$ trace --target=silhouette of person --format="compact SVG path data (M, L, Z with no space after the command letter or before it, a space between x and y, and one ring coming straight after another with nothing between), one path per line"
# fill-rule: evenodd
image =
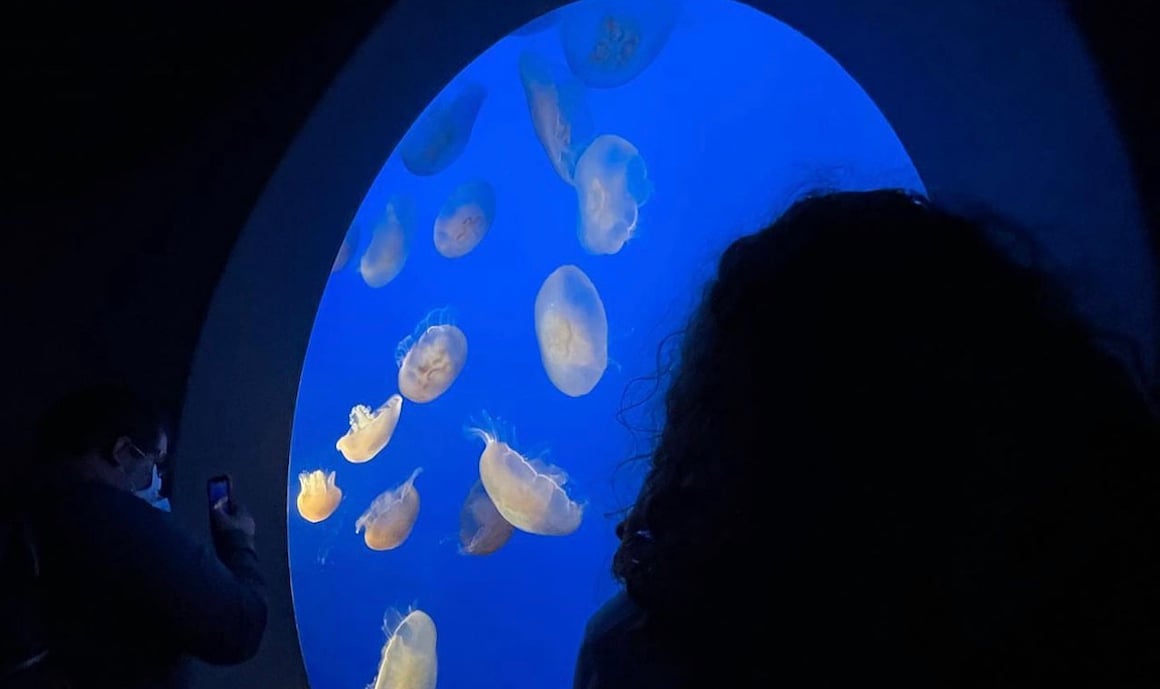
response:
M575 689L718 687L1160 687L1160 439L1156 415L1127 372L1099 350L1051 281L1009 257L1010 228L957 216L905 192L882 191L819 195L801 200L772 225L729 246L686 331L664 402L665 419L639 495L617 530L620 540L611 569L624 588L591 618L577 659Z
M48 658L74 689L90 687L181 687L186 656L217 664L238 664L255 655L265 630L267 609L254 548L255 522L241 505L222 502L211 507L213 550L197 542L169 517L167 501L161 497L158 467L166 461L170 438L159 412L122 385L97 385L66 396L45 413L37 442L40 463L33 479L21 485L20 511L29 526L39 565L37 587Z

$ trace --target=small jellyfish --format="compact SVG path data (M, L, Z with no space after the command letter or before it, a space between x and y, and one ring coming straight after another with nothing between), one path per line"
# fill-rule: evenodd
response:
M434 243L438 252L446 258L455 258L462 257L473 250L484 238L491 226L495 212L495 196L492 186L486 182L481 180L466 183L457 188L446 201L434 224Z
M364 541L370 549L378 551L391 550L400 546L410 534L415 524L420 506L420 496L413 484L423 469L417 467L404 483L377 496L368 509L356 522L356 534L364 531Z
M594 138L595 130L593 119L586 106L583 87L573 79L567 76L563 68L554 66L541 56L530 52L524 52L519 59L520 74L534 130L554 169L565 182L572 184L578 162L584 150Z
M579 205L578 237L585 250L593 254L616 254L633 236L638 225L639 208L646 203L652 191L645 164L637 149L623 138L613 135L601 135L589 146L576 166L575 183Z
M369 461L385 448L391 438L400 418L402 403L402 396L395 394L376 410L372 411L370 407L365 405L357 405L352 408L349 417L350 429L336 442L336 447L349 462L360 463Z
M479 462L480 481L501 516L516 528L534 535L561 536L570 534L578 528L582 520L583 506L571 499L564 489L568 481L567 474L561 469L537 459L528 460L498 437L495 431L469 427L468 432L486 443Z
M461 372L466 362L467 352L467 341L464 332L449 322L445 310L436 310L427 315L412 334L400 342L396 351L396 361L399 367L398 386L401 394L408 400L418 403L430 402L446 392Z
M395 196L389 200L373 228L371 240L361 259L359 269L365 283L372 288L382 287L395 278L401 271L408 257L410 232L414 225L414 215L412 203L404 197Z
M375 680L367 689L435 689L437 676L436 627L428 614L420 610L412 610L405 616L393 610L385 614L383 629L388 638L384 645L378 670Z
M335 471L327 472L321 470L317 470L310 472L303 472L299 474L300 490L296 502L299 515L309 522L316 523L323 521L334 513L342 499L342 490L337 487Z
M358 226L352 223L344 237L344 239L336 255L331 272L333 274L342 270L347 264L352 255L357 249L360 235Z
M602 377L608 362L607 344L608 332L607 319L603 304L595 286L584 272L574 265L565 265L557 269L543 282L535 301L535 327L543 365L550 380L561 392L572 397L583 396L592 390Z
M451 94L444 94L437 98L418 119L400 142L400 154L404 166L414 175L427 176L437 174L452 164L464 151L469 140L480 109L487 94L486 89L479 84L469 83L460 90Z
M682 7L682 0L583 0L565 9L560 29L561 38L569 67L580 81L591 88L613 88L626 84L644 71L660 53L678 22Z
M460 515L460 526L459 537L461 553L472 555L488 555L498 550L508 541L513 531L512 525L503 518L484 488L481 481L476 481L465 500Z

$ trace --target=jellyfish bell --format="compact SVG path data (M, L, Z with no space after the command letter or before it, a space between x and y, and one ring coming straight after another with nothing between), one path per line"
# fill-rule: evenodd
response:
M578 79L590 88L612 88L624 85L639 76L660 54L681 17L683 6L682 0L583 0L564 8L560 26L561 40L568 65Z
M635 235L639 218L639 210L648 200L652 193L652 187L643 158L631 143L617 135L603 135L596 138L583 154L576 167L575 186L578 195L579 215L577 234L583 248L591 254L616 254Z
M524 37L535 35L556 26L559 20L559 12L553 11L538 17L528 22L521 27L512 32L512 35Z
M331 272L333 274L343 270L358 247L360 235L359 226L353 222L345 235L333 262Z
M356 463L367 462L379 454L389 443L399 421L403 400L401 395L395 394L376 410L372 410L368 405L356 405L351 410L349 418L350 429L336 442L336 447L349 462Z
M535 328L544 370L555 387L568 396L577 397L588 394L597 385L608 365L608 326L604 306L596 287L581 269L573 265L564 265L552 272L542 284L535 301Z
M413 529L420 509L420 499L418 491L413 484L423 470L417 467L405 482L377 496L368 509L356 520L355 533L363 533L365 543L371 550L382 551L395 549L404 543Z
M464 151L470 138L480 109L487 95L486 89L478 83L468 83L457 91L441 94L419 118L403 138L399 145L401 159L405 168L415 175L426 176L437 174L451 165Z
M550 536L564 536L572 533L580 526L584 509L583 505L573 500L564 489L569 480L567 474L560 468L535 459L528 460L497 435L497 431L478 427L469 427L468 432L484 442L484 448L479 461L480 482L501 516L514 527L531 534Z
M519 58L520 75L535 133L553 168L565 182L572 185L578 160L595 136L594 121L587 106L583 87L562 68L555 65L537 53L526 51Z
M407 259L409 251L409 239L414 223L414 208L409 198L400 196L392 196L385 205L382 212L378 217L371 232L371 240L360 261L359 271L365 283L370 287L377 288L384 286L393 280L401 271Z
M410 401L418 403L429 403L446 392L462 371L467 358L467 340L463 331L450 322L450 316L446 310L437 310L429 313L410 336L401 341L396 350L396 360L399 367L398 386L401 394Z
M367 689L435 689L437 677L437 632L432 618L422 610L412 609L405 615L390 609L384 617L384 633L388 636L382 650L379 667L373 684Z
M477 480L470 490L460 512L459 549L460 554L481 556L493 553L502 547L510 538L514 527L503 518L484 488L482 482Z
M492 186L485 181L478 180L461 185L454 191L444 204L434 224L434 243L438 253L447 258L459 258L474 250L484 238L493 223L495 211L495 195Z
M336 473L316 470L299 473L300 489L296 501L297 510L302 518L311 523L318 523L327 519L335 512L341 501L343 493L336 485Z

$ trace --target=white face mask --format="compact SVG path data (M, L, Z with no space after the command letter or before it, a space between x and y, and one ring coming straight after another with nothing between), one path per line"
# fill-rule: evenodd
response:
M156 464L153 465L152 472L152 476L150 485L138 491L132 491L135 496L149 503L156 508L167 512L171 510L168 499L160 496L160 491L162 483Z

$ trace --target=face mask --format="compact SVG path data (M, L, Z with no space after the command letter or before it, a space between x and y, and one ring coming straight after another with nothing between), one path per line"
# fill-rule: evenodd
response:
M167 512L171 510L168 499L160 496L161 479L157 468L155 464L152 469L152 476L150 485L143 489L132 492L135 496L149 503L154 507Z

